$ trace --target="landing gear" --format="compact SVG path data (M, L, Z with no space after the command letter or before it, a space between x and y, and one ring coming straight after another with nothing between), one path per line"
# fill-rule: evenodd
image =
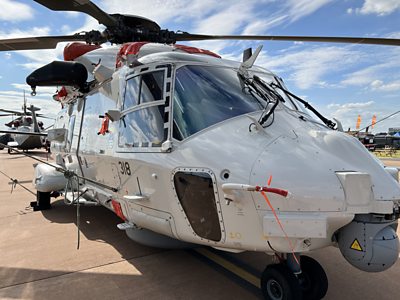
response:
M36 198L37 200L33 202L30 203L30 206L34 208L32 209L35 211L43 210L46 210L51 208L50 199L51 193L49 192L41 192L37 191Z
M322 299L326 294L328 287L328 282L326 274L320 264L315 260L306 256L299 256L300 266L290 257L279 264L269 265L264 271L261 278L261 288L264 298L268 300L313 300Z
M299 300L303 299L303 296L299 281L294 274L289 268L286 264L281 263L279 264L269 265L264 271L262 275L261 282L261 288L264 298L268 300L290 300L294 299Z
M317 261L310 257L306 256L301 256L300 261L302 273L298 275L299 281L303 291L303 299L322 299L326 295L328 288L328 280L325 272L322 267Z

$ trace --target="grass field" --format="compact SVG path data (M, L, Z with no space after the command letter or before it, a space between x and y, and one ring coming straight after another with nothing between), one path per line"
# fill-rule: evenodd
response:
M380 150L376 150L371 153L375 154L378 158L400 158L400 150L391 150L384 149Z

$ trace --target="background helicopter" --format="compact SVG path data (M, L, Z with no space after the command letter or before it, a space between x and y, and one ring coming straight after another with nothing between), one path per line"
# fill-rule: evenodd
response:
M28 150L44 148L49 152L50 150L50 144L46 139L47 134L43 126L43 122L36 119L39 118L50 118L41 114L35 113L41 109L33 105L27 106L26 100L24 91L24 102L22 108L22 112L8 109L0 109L0 111L5 113L0 116L7 117L12 116L16 116L18 117L4 124L11 129L9 130L0 130L0 133L5 133L0 138L1 143L8 145L8 153L11 153L11 147L19 149L27 152ZM2 151L5 147L1 147Z
M303 296L314 299L324 297L327 287L326 276L318 263L298 254L337 243L346 259L358 268L369 271L379 271L391 266L398 258L398 241L394 229L397 225L399 194L399 184L353 139L332 130L335 124L313 110L321 120L317 122L299 109L304 102L286 90L281 80L267 71L253 66L259 51L253 54L247 51L241 64L218 59L216 54L200 49L176 45L177 41L212 39L271 39L371 43L399 45L400 40L386 39L195 35L162 30L155 22L139 17L106 14L91 2L83 4L73 1L37 1L52 9L77 10L92 15L108 28L104 31L70 36L3 40L4 49L27 49L52 47L59 41L82 40L95 45L72 44L66 48L66 59L76 62L54 62L32 73L27 80L34 92L37 86L65 85L68 94L63 101L66 106L58 116L52 138L59 170L68 175L69 180L58 179L51 184L47 181L57 176L52 166L40 165L36 168L36 186L38 190L38 206L46 206L50 192L61 190L66 183L74 190L80 190L84 199L76 199L73 191L66 194L70 204L99 203L111 209L126 221L120 225L132 239L149 244L168 247L176 245L177 240L232 251L254 250L276 253L283 262L266 268L261 283L265 297L275 299L283 297L299 299ZM102 49L96 45L105 41L125 45ZM273 175L266 185L266 169ZM314 188L317 181L324 194ZM298 176L300 170L303 174L308 167L307 176ZM319 163L318 168L311 165L316 159Z

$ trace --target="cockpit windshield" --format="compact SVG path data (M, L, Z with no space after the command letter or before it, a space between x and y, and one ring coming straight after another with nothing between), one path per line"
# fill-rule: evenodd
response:
M249 94L240 79L237 71L229 68L187 65L180 68L176 71L173 114L174 116L174 139L182 140L199 131L217 123L236 116L256 111L263 110L268 103L260 97Z
M177 68L175 83L173 113L174 120L173 137L178 140L182 140L208 127L225 120L248 113L263 110L263 113L258 121L261 126L268 127L273 123L275 108L279 106L288 108L292 110L299 111L303 114L307 115L307 119L315 122L311 116L303 109L305 108L313 112L324 124L333 129L336 124L324 117L307 102L287 90L281 80L270 73L254 72L250 70L246 75L232 68L211 66L189 65Z

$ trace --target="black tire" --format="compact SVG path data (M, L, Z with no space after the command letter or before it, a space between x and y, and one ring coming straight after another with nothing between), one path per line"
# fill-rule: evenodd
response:
M7 150L8 154L11 154L11 149L9 147Z
M50 199L50 192L41 192L37 191L37 195L36 200L37 198L36 205L36 210L46 210L51 208Z
M303 292L303 298L306 299L315 300L322 299L326 295L328 288L328 280L325 272L321 265L317 261L310 257L306 256L300 256L300 263L302 272L299 276L299 280L301 288Z
M264 299L271 300L299 300L303 299L303 294L299 282L297 278L289 268L284 264L276 264L272 265L269 265L264 271L261 278L261 288Z

